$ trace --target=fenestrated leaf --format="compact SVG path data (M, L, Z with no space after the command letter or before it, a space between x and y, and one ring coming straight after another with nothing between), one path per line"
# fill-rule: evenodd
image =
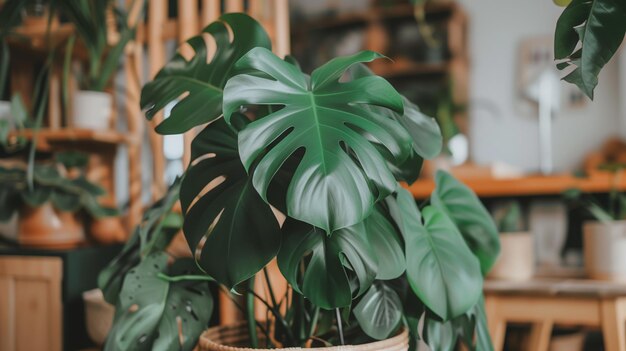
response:
M603 67L612 57L620 46L626 32L626 4L619 0L574 0L563 12L558 21L555 33L555 58L560 59L565 59L577 67L563 79L577 85L589 98L593 99L593 93L598 81L598 75ZM574 55L578 41L583 46L580 58Z
M349 306L353 298L362 294L370 287L376 276L377 264L376 254L370 246L363 223L335 231L329 236L322 230L302 222L288 219L283 226L283 241L277 258L279 269L295 290L311 300L314 305L324 309L330 309ZM310 256L302 282L298 278L302 260ZM356 291L352 291L350 281L351 276L357 281Z
M260 24L250 17L241 13L229 13L222 16L203 30L201 35L193 37L187 41L195 53L188 61L180 52L158 73L154 80L143 87L141 97L141 107L146 110L147 119L152 119L156 113L170 103L180 99L173 108L169 117L156 128L157 132L164 134L183 133L191 128L214 120L222 114L222 92L227 80L231 77L235 62L251 49L256 47L271 48L271 41ZM217 48L212 59L203 35L211 35L215 40ZM234 35L230 41L228 27Z
M412 289L419 298L427 307L444 320L448 320L466 312L477 302L482 290L482 278L478 261L472 254L452 221L443 211L431 206L426 207L423 211L424 223L422 225L420 212L414 203L398 202L398 206L403 206L402 213L403 231L406 243L407 277Z
M124 286L121 292L113 327L105 344L105 350L191 350L196 344L199 333L207 327L212 310L212 301L207 282L187 281L171 283L159 277L159 273L167 273L167 254L163 252L151 254L129 272L124 281ZM187 274L194 265L192 260L185 259L175 262L170 271L171 275Z
M368 237L369 242L378 259L378 269L376 279L383 280L395 279L404 273L406 266L403 245L399 234L394 226L386 216L385 211L382 205L377 205L374 211L364 222Z
M206 238L198 258L199 265L214 279L230 288L254 275L276 255L280 246L280 228L270 208L257 193L239 158L237 147L237 134L227 125L223 119L219 119L206 127L192 142L192 163L182 183L181 192L181 202L185 215L184 232L192 252L196 252L199 244ZM236 115L234 123L246 124L246 116Z
M138 232L140 228L136 228L131 237L126 243L120 253L102 270L98 276L98 287L102 290L105 301L114 305L118 303L119 294L121 290L124 279L127 273L141 261L140 252L140 245Z
M433 205L443 210L453 221L458 228L466 242L472 251L479 259L482 273L485 274L489 271L495 262L500 252L500 246L498 230L490 214L480 201L473 191L446 172L441 170L437 172L435 180L436 184L436 188L431 195L431 201Z
M230 79L224 90L224 115L228 123L232 114L245 105L277 105L283 108L251 123L239 133L239 150L244 166L252 173L254 186L263 198L267 199L268 187L283 164L290 156L302 149L304 154L288 186L286 203L289 216L323 229L328 233L360 222L368 216L375 202L392 192L396 184L393 174L385 165L385 158L362 133L376 139L400 163L410 155L411 138L404 128L393 119L383 118L363 105L381 106L403 113L402 98L388 82L379 77L371 76L340 83L339 79L351 65L380 58L379 54L367 51L350 56L336 58L315 70L310 79L294 66L280 59L266 49L256 47L238 61L237 66L243 73Z
M381 281L376 281L361 299L354 309L354 314L360 326L367 335L375 339L380 340L388 338L397 328L402 318L402 303L397 293L390 287Z

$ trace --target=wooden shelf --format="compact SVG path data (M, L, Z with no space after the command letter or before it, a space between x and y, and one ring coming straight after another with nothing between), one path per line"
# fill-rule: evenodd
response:
M412 18L414 14L413 6L407 3L406 5L395 5L388 8L382 7L365 11L318 18L305 22L293 27L297 32L306 32L312 30L332 29L338 27L353 25L366 24L375 21L398 18ZM433 14L449 12L453 11L457 5L452 1L448 3L428 4L425 8L426 14Z
M65 145L72 144L77 146L89 144L99 146L116 146L120 144L126 144L132 141L132 137L115 130L105 130L101 131L86 129L63 128L59 129L41 129L37 135L41 148L46 148L52 145ZM33 139L33 130L27 129L13 135L23 137L27 139Z
M584 192L597 193L609 192L613 188L614 178L612 174L603 172L597 172L586 178L578 178L567 174L548 176L535 175L518 178L505 179L483 178L461 179L464 183L477 193L478 197L496 197L519 196L548 195L557 195L570 188L578 188ZM403 184L407 189L409 189L415 198L421 199L429 197L435 186L433 179L425 179L417 181L410 186ZM618 186L619 190L626 190L626 179L622 179Z
M446 74L449 72L449 65L447 62L437 63L400 63L397 64L393 63L389 64L374 66L371 67L374 73L385 78L403 78L423 75Z

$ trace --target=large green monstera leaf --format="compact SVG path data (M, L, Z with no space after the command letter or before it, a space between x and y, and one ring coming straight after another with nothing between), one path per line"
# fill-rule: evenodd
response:
M446 212L453 221L460 231L471 250L479 259L482 273L485 274L489 271L497 259L500 249L499 237L497 228L490 214L480 201L473 191L446 172L442 171L438 171L435 179L436 187L431 196L432 204L437 207Z
M147 119L152 119L156 113L170 103L179 100L172 110L170 116L157 127L156 131L163 134L171 134L182 133L195 126L209 122L222 115L222 92L227 80L231 77L235 62L254 47L271 48L271 41L261 25L249 16L239 13L231 13L221 16L219 20L206 27L200 35L191 38L187 42L196 53L188 60L178 52L171 60L157 75L154 80L143 87L141 98L141 107L146 110ZM204 36L208 34L216 41L217 49L211 59ZM232 42L229 37L229 27L232 32Z
M397 278L404 273L406 266L403 244L399 234L387 215L385 210L382 205L377 205L375 210L364 222L369 242L378 259L378 269L376 278L380 280L388 280Z
M171 269L167 267L167 253L159 252L149 255L137 266L130 271L124 280L124 287L121 292L113 327L107 339L104 350L190 350L195 347L198 335L207 327L212 311L212 300L207 282L196 281L169 282L158 276L161 272L173 275L189 274L194 272L195 265L193 260L185 259L175 262Z
M475 305L480 296L482 288L482 279L479 262L466 245L459 231L450 218L441 210L432 206L427 206L421 214L411 194L405 189L399 188L396 196L388 198L385 202L389 205L391 215L399 226L405 238L407 267L407 278L412 289L422 302L433 312L443 319L448 320L466 312Z
M370 287L375 278L378 264L375 253L368 242L365 228L362 223L333 232L330 236L326 235L325 231L302 222L288 219L283 228L283 242L277 258L278 266L282 273L295 290L311 300L314 305L324 309L330 309L349 306L353 298L362 294ZM301 262L308 258L309 260L302 278L300 279ZM355 291L352 290L351 282L354 278L356 282Z
M182 207L185 214L184 233L193 253L200 247L200 253L196 257L201 267L216 280L230 288L252 276L267 264L278 252L281 238L280 229L271 209L257 193L240 160L237 148L237 135L222 118L208 125L192 142L192 162L182 183L180 195ZM242 127L247 121L243 115L237 114L230 123Z
M626 31L626 3L622 0L573 0L563 12L557 23L554 42L555 58L563 61L556 66L563 71L573 65L574 69L563 79L577 85L589 98L593 99L594 90L598 83L598 75L604 66L616 52L624 38Z
M365 106L370 105L391 109L399 113L403 112L403 99L389 83L380 77L372 76L342 82L338 81L352 65L373 60L382 56L372 52L363 52L350 56L337 58L316 69L309 78L293 65L281 60L265 48L255 48L238 61L237 68L244 73L229 79L224 91L224 116L229 122L232 115L243 106L254 105L283 106L268 115L251 123L239 133L239 152L244 165L252 174L254 186L265 200L268 196L268 188L285 162L293 155L303 151L303 155L288 186L286 198L288 216L324 229L327 233L359 223L369 215L375 202L392 192L396 184L393 174L385 165L385 157L368 139L376 139L399 164L411 153L411 136L397 121L374 112Z

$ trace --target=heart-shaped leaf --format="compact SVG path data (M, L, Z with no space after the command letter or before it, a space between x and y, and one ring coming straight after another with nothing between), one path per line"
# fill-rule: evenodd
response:
M364 222L368 237L369 242L378 259L378 269L376 279L381 280L388 280L397 278L404 273L406 266L403 245L399 234L394 226L388 218L382 205L377 205L374 211Z
M381 281L376 281L361 299L354 309L354 314L360 326L367 335L375 339L380 340L387 338L396 330L401 320L403 308L402 303L397 293L390 287Z
M433 205L444 211L453 221L460 231L467 244L480 261L481 270L484 275L489 271L495 262L500 252L500 246L498 230L490 214L480 201L473 191L446 172L441 170L437 172L435 180L436 184L436 188L431 195L431 201Z
M364 105L372 105L392 109L402 114L403 108L402 98L388 82L377 76L365 77L345 82L338 81L349 67L358 63L371 61L382 56L372 52L363 52L350 56L337 58L316 69L309 78L292 65L280 59L266 49L256 47L238 61L237 66L243 73L230 79L224 90L224 116L228 122L234 112L247 105L272 105L284 107L250 124L239 133L239 150L244 165L253 175L253 184L263 198L267 199L268 187L286 160L299 151L303 151L302 159L295 171L287 190L287 210L289 216L324 229L327 233L359 223L369 215L375 202L385 197L395 188L396 182L392 173L385 165L385 159L363 133L377 140L400 163L410 155L411 137L400 124L390 118L382 118Z
M229 13L222 16L203 30L201 35L193 37L186 42L196 52L188 61L181 53L177 53L166 66L162 68L153 81L143 87L141 97L141 107L146 110L146 115L149 120L167 105L180 99L173 108L169 117L162 122L155 130L162 134L170 134L183 133L191 128L211 121L222 115L222 97L223 87L232 74L235 62L251 49L256 47L271 48L271 41L261 25L249 16L241 13ZM212 57L208 50L207 42L203 36L211 35L216 43L217 49ZM232 33L232 42L229 35L229 28Z
M191 350L195 346L199 335L207 326L212 310L212 300L207 282L187 281L171 283L159 277L159 274L168 272L167 263L168 256L163 252L151 254L129 272L124 281L124 286L121 293L113 328L110 332L104 350ZM194 269L193 260L178 260L169 270L172 275L187 274Z
M370 287L376 276L377 264L376 254L372 249L367 239L367 234L362 223L336 231L329 236L322 230L302 222L288 219L283 226L283 242L277 258L279 268L294 290L308 298L315 305L321 308L330 309L349 306L353 298L362 294ZM309 258L303 277L300 281L301 262L305 261ZM356 280L356 292L351 289L351 278Z
M252 183L241 162L237 148L237 135L222 118L208 125L192 142L192 162L182 183L181 192L181 202L185 215L184 232L191 249L194 253L202 242L200 254L196 256L201 267L216 280L230 288L254 275L270 261L277 254L281 239L279 226L269 205L265 203L253 187ZM231 122L240 125L247 123L245 116L238 114Z
M571 66L576 68L563 79L577 85L589 98L593 99L594 90L598 83L598 75L604 66L616 52L623 40L626 32L626 2L619 0L573 0L568 7L564 10L557 23L555 34L555 59L565 59L565 65L560 65L558 69L564 69ZM581 43L580 50L576 44Z

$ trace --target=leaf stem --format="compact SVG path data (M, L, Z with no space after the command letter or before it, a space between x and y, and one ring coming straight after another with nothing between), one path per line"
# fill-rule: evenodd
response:
M248 326L248 330L250 342L250 346L253 348L258 348L258 338L256 330L255 307L255 297L250 293L246 293L246 315ZM249 290L254 289L254 276L248 282L249 286Z
M215 282L215 281L212 277L208 276L196 275L187 275L173 276L169 276L163 273L158 273L158 278L162 279L169 282L191 281L202 281Z
M341 314L339 308L336 308L335 311L337 324L340 341L341 346L342 345L345 345L345 341L343 331L342 321Z

